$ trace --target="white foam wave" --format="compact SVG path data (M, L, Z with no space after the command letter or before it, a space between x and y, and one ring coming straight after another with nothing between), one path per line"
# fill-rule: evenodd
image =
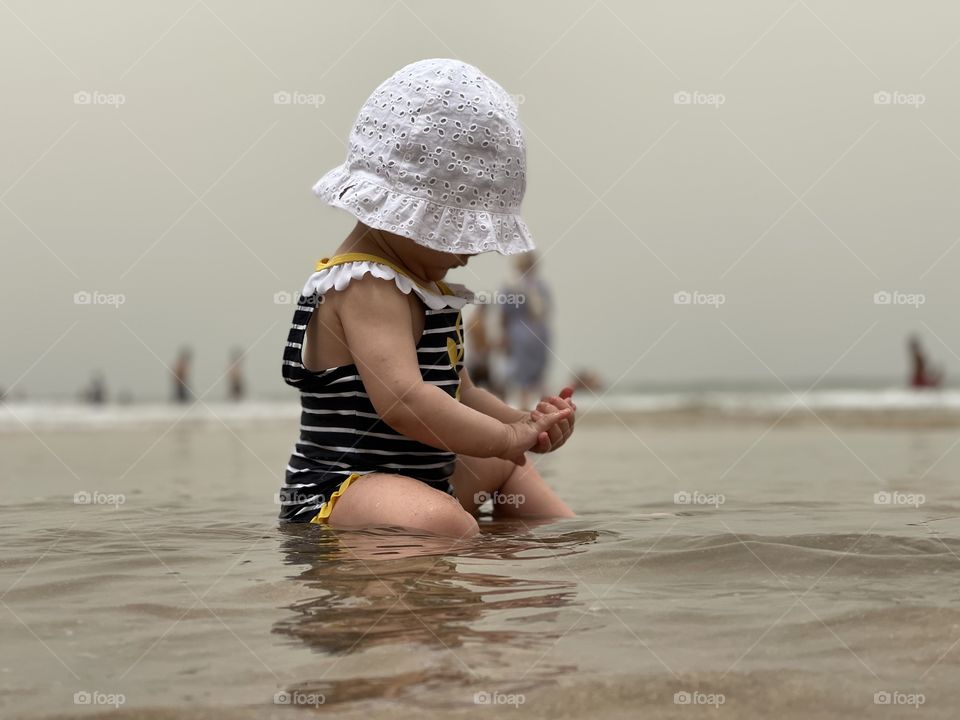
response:
M689 391L633 393L615 393L594 397L584 394L577 396L578 408L600 413L605 411L651 413L670 411L715 411L727 413L781 413L791 408L799 409L869 412L903 411L960 413L960 390L911 391L907 389L892 388L875 390L826 390L807 393L744 391ZM69 428L96 429L164 425L175 423L209 424L296 421L300 414L296 399L289 401L247 401L239 403L205 403L186 406L167 403L108 404L99 406L64 402L16 402L0 403L0 432Z

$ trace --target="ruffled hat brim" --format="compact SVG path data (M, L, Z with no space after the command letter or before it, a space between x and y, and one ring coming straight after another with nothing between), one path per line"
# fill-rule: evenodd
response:
M535 248L531 233L521 217L514 213L500 213L447 206L386 188L372 179L351 170L348 164L344 163L325 174L313 187L314 194L332 206L344 209L368 226L409 238L421 245L437 251L458 254L474 254L495 251L503 255L513 255L527 252Z

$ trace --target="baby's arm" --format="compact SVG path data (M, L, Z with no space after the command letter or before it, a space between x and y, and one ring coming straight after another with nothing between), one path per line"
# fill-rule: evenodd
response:
M431 446L477 457L501 457L523 463L523 453L548 439L548 431L569 414L532 412L514 416L507 423L466 406L437 387L423 382L413 336L413 327L408 297L397 290L393 284L368 276L353 282L339 294L338 313L348 347L370 399L379 416L396 431Z
M465 405L490 417L495 418L505 423L515 422L524 418L528 413L512 407L485 389L474 386L465 367L459 372L461 383L461 400Z

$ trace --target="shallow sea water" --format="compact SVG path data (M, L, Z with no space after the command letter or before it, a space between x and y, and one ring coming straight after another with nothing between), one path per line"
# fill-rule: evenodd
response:
M317 526L277 527L274 495L295 431L295 422L154 425L132 429L50 430L0 433L0 617L0 716L31 718L87 716L161 718L395 717L399 712L431 717L871 717L955 717L960 701L960 550L959 429L948 424L804 420L771 425L771 419L634 416L620 419L599 411L584 419L562 452L539 459L542 472L580 515L574 520L534 524L483 520L481 537L457 544L393 531L337 532ZM86 492L94 502L77 504L73 495Z

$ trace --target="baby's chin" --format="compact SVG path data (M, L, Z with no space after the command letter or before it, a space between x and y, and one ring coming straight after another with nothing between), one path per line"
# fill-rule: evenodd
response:
M445 267L432 266L424 269L427 278L431 281L436 281L443 280L451 268Z

